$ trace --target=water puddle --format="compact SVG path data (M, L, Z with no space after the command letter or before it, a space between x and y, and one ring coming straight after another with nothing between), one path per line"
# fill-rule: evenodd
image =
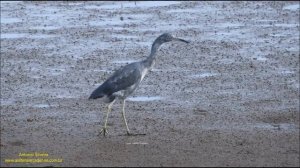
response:
M123 21L119 18L111 18L111 19L96 21L89 21L89 25L92 26L111 26L116 25L120 26L126 24L128 24L133 22L135 21L129 20Z
M131 8L145 8L156 7L167 6L176 4L180 4L182 2L176 1L158 1L154 3L150 1L137 1L133 2L115 2L112 4L98 6L94 5L87 6L86 8L89 9L103 9L110 10L114 9Z
M249 39L247 33L247 31L237 28L239 27L232 29L226 29L225 27L221 29L223 30L222 31L218 31L214 33L215 32L208 32L207 35L210 36L206 39L211 39L219 41L224 41L239 42L241 40L245 40Z
M189 76L191 77L194 78L201 78L212 77L218 75L217 73L206 72L202 73Z
M283 70L279 70L279 73L285 75L293 74L296 73L287 69L281 69Z
M79 96L75 96L70 94L65 93L67 94L59 94L54 96L54 97L63 99L68 98L66 99L79 98Z
M24 1L1 1L1 5L2 4L8 3L6 4L13 3L11 4L18 3L22 3Z
M58 7L54 5L49 6L45 7L44 5L37 6L29 3L26 9L28 12L28 22L34 22L34 24L38 27L42 27L45 25L50 26L67 28L72 27L77 27L84 26L84 22L78 22L76 21L77 19L86 15L86 13L80 12L79 12L75 9L60 11L62 10ZM52 27L48 29L52 29L54 27ZM67 5L66 3L63 4Z
M272 22L270 23L274 22L277 22L279 20L273 20L263 19L261 20L253 20L256 22Z
M188 72L193 70L182 69L180 68L168 69L160 69L154 68L150 71L155 72Z
M35 79L39 79L43 76L39 75L32 75L28 77Z
M56 30L61 28L63 27L53 26L36 26L38 27L33 27L30 29L39 30Z
M261 61L265 61L269 59L267 58L262 56L258 56L257 58L256 56L256 60Z
M225 23L214 25L219 27L222 28L232 27L239 28L245 26L244 24L234 23L232 23L228 22L230 23Z
M283 27L290 28L297 27L300 25L298 24L275 24L275 26L279 27Z
M126 19L135 20L139 20L151 17L151 14L125 14L121 15L124 16L124 21Z
M124 64L129 64L134 62L138 62L135 60L116 60L111 63Z
M13 39L22 38L37 39L46 38L50 38L57 37L53 35L39 34L34 34L32 35L24 33L1 33L1 39Z
M172 9L166 12L175 13L199 13L200 10L198 9L193 9L190 8L186 9Z
M91 84L94 86L99 86L103 84L103 82L101 83L97 83Z
M68 5L66 6L78 6L86 4L83 2L74 1L72 2L68 1L64 2Z
M48 104L35 104L37 105L33 105L33 107L42 108L49 108L51 106Z
M249 25L252 26L256 26L270 28L277 27L290 28L294 28L299 27L299 22L298 24L296 23L275 23L279 21L277 20L255 20L253 24Z
M154 3L150 1L137 1L135 5L135 3L126 4L127 6L125 7L145 7L147 8L152 7L156 7L167 6L176 4L180 4L182 2L176 1L158 1L155 3Z
M111 26L116 25L121 26L127 24L138 23L146 21L147 19L151 17L151 15L147 14L134 14L136 15L130 14L123 14L118 16L110 18L104 18L101 20L91 20L89 21L89 25L94 26ZM121 28L117 27L113 27L112 29L113 29L117 30Z
M295 124L285 123L276 124L262 123L258 123L252 126L255 128L265 129L276 130L293 130L298 129L296 125Z
M1 17L1 24L6 24L17 23L22 22L22 20L18 18L11 18Z
M101 5L87 5L83 7L86 9L93 10L93 9L97 10L97 9L101 10L99 9L103 9Z
M300 87L300 83L299 85L298 81L295 80L291 80L291 84L292 82L291 86L296 89L299 89Z
M135 39L140 38L138 36L128 35L116 34L111 36L113 37L125 39Z
M230 64L235 63L235 60L233 59L222 59L218 61L220 64Z
M56 76L61 74L66 71L66 69L60 68L47 68L47 70L49 74L49 75Z
M38 39L43 38L51 38L58 37L54 35L40 34L35 34L33 35L28 35L27 39L28 38Z
M1 98L0 102L1 100L1 106L5 106L14 105L15 104L15 100L2 100Z
M285 34L281 33L279 34L270 34L271 37L282 37L291 36L291 34Z
M81 71L94 72L109 72L109 73L114 71L110 70L104 69L91 69L89 70L78 70Z
M129 97L128 100L131 101L142 101L142 102L146 101L150 101L163 100L163 98L159 96L154 96L150 97L144 96L140 96L136 97Z
M52 22L52 21L60 23L64 22L68 22L67 21L67 15L65 14L32 14L32 18L38 17L39 19L37 20L44 20L46 23L50 21ZM61 24L59 25L63 25L65 24ZM68 17L68 18L72 18L70 17Z
M126 145L147 145L149 143L145 142L134 142L130 143L126 143Z
M1 39L10 39L23 38L29 35L26 34L24 33L1 33Z
M157 32L166 31L175 31L180 30L193 29L197 29L197 31L200 27L201 29L201 25L188 25L177 23L169 23L165 24L163 23L161 24L145 28L140 28L139 30L140 32L151 31Z
M283 7L283 10L285 10L298 11L300 7L300 5L298 4L294 4L292 5L288 5Z

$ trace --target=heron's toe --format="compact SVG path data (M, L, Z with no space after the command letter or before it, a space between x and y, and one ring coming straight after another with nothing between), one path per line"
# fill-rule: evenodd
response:
M109 133L106 127L105 127L103 128L102 128L99 134L99 135L102 134L105 136L107 136L105 135Z

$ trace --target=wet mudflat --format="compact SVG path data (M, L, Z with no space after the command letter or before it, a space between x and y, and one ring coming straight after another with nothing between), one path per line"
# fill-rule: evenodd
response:
M294 2L164 2L142 2L1 2L1 166L299 166L299 3ZM129 63L144 59L150 52L150 46L157 36L168 31L175 36L191 41L189 45L175 42L164 44L158 53L157 62L152 72L147 75L140 86L128 100L126 106L128 124L133 133L146 133L145 136L128 137L122 119L120 102L115 103L108 124L110 134L106 137L98 135L104 123L106 105L96 100L87 100L89 94L117 69ZM48 153L50 158L64 159L62 163L5 163L4 159L17 159L20 152L41 152Z

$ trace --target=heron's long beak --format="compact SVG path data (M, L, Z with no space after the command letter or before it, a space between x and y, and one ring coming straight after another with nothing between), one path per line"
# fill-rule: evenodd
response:
M190 43L190 41L187 41L179 38L175 38L172 40L177 41L179 41L187 43Z

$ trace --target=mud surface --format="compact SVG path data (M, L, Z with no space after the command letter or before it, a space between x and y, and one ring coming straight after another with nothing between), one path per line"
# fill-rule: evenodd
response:
M299 2L164 2L158 3L146 2L80 2L1 2L1 166L299 166ZM117 69L131 62L144 59L150 52L150 47L155 38L165 32L192 42L188 45L177 42L164 44L158 53L157 62L152 72L147 75L141 85L128 100L126 106L128 124L133 133L146 133L146 136L125 136L126 130L122 120L120 102L115 103L109 118L109 134L106 138L98 135L104 123L106 105L97 100L87 100L89 94ZM5 159L18 159L19 153L46 152L49 159L54 158L63 159L63 163L5 163Z

